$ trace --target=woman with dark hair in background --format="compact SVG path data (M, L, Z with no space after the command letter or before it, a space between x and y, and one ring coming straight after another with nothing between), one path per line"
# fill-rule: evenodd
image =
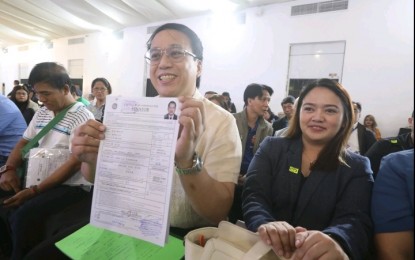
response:
M103 121L104 113L105 108L106 96L111 94L112 93L112 89L110 84L107 79L103 78L97 78L92 81L91 88L91 90L94 96L95 96L95 100L89 105L87 107L94 115L95 119L101 122Z
M14 102L21 112L28 126L35 113L39 108L39 105L31 100L29 97L30 92L26 84L24 85L18 85L13 88L10 99Z
M222 95L225 99L225 100L226 105L227 103L228 111L232 113L236 113L236 108L234 104L231 100L229 92L223 92Z

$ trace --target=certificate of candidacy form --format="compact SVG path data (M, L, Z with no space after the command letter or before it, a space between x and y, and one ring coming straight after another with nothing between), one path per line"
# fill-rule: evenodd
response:
M169 209L174 169L174 162L175 150L179 129L177 104L179 103L176 98L137 98L114 96L107 96L104 120L106 126L105 139L100 144L94 186L90 223L95 226L138 238L161 246L165 244L169 230Z

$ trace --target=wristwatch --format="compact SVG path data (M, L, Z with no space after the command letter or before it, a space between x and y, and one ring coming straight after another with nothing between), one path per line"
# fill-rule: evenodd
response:
M1 175L6 172L10 170L15 170L17 169L13 166L8 165L4 165L0 167L0 175Z
M196 152L193 157L193 164L191 168L182 169L177 167L177 164L176 167L176 172L179 174L187 175L192 174L196 174L200 172L202 170L203 166L203 162L199 155Z

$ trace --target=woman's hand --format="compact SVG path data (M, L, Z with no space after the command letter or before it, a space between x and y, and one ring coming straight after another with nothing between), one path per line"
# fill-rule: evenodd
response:
M282 256L286 258L290 258L296 248L295 246L296 232L297 232L295 228L286 222L282 221L276 221L265 224L261 225L258 229L258 233L262 241L271 246L273 250L278 256Z
M315 259L326 260L349 259L348 257L339 244L333 239L329 236L319 231L306 231L302 232L298 232L296 235L296 240L295 245L297 249L293 255L293 259Z

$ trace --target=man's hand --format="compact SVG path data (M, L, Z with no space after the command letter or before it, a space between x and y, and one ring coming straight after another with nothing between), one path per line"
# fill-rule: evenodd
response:
M18 176L17 175L16 170L8 170L8 171L2 174L0 178L0 188L5 191L12 191L12 190L16 193L20 191L20 180Z
M245 182L246 178L246 174L244 175L239 175L238 178L238 184L239 186L243 186Z
M5 200L4 199L3 206L6 208L16 207L21 205L26 201L30 199L36 195L35 191L34 191L31 189L24 189L22 190L12 197Z
M179 137L176 145L175 160L179 168L190 168L192 165L193 157L196 147L197 141L204 131L204 126L205 110L203 102L189 97L179 97L178 99L182 105L180 107L181 111L180 116L178 120L180 124Z
M71 142L71 150L72 154L76 157L82 162L95 165L96 164L98 151L100 140L103 140L105 137L104 133L105 129L104 125L96 120L90 119L85 123L76 128L73 138Z

